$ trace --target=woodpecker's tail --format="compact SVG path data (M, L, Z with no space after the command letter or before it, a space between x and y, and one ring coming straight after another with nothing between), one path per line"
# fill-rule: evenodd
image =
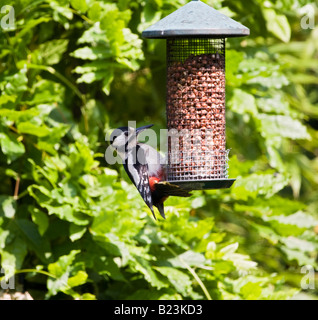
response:
M156 206L158 209L161 216L165 219L166 219L164 211L164 204L162 203L157 204Z
M152 213L155 220L157 220L157 218L156 217L152 206L150 206L152 207L148 206L150 209Z
M160 181L162 182L156 182L154 185L154 190L152 193L153 204L157 207L159 211L161 216L165 219L164 209L164 205L163 202L170 196L188 197L192 195L186 190L180 188L179 186L171 184L170 183L165 181Z

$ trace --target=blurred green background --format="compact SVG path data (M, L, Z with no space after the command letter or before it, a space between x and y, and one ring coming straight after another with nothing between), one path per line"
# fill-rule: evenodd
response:
M108 166L104 158L106 133L111 128L126 125L129 120L136 120L138 126L154 122L157 131L165 127L165 40L143 40L140 32L189 1L158 0L113 1L71 0L52 1L44 0L1 1L1 6L10 5L14 8L14 24L9 25L8 7L1 10L0 49L0 252L1 281L15 275L15 287L26 291L36 299L317 299L318 199L318 13L317 5L304 0L272 0L228 1L218 0L205 2L248 27L251 33L249 37L227 40L226 82L227 86L227 146L230 150L230 178L238 178L231 189L194 192L191 198L170 198L166 203L166 220L155 220L120 165Z

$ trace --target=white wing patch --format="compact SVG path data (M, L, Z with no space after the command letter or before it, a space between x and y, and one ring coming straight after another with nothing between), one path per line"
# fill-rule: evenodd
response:
M125 163L126 167L124 166L130 178L136 187L143 199L147 205L151 210L154 216L152 196L150 187L149 182L148 170L148 166L145 160L145 155L142 149L137 145L136 149L136 153L132 152L128 157ZM139 158L139 156L143 157L142 161L135 162L137 153Z
M134 165L128 162L127 166L130 174L131 174L133 181L131 181L135 184L136 188L139 184L140 182L140 178L139 173L135 168Z

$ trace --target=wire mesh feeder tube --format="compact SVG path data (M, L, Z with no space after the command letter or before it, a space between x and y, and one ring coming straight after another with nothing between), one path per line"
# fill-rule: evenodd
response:
M228 154L225 142L225 39L197 38L168 38L167 43L167 123L169 131L168 142L168 162L167 177L170 182L178 181L224 179L228 178L227 170Z

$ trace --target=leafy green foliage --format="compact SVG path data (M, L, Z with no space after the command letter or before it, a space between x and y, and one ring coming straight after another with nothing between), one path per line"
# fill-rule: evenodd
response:
M44 284L46 290L29 290L34 298L113 299L288 299L300 291L300 267L308 264L317 269L318 182L317 141L317 72L317 30L299 30L299 22L305 1L273 1L251 0L248 7L237 1L205 1L251 28L251 36L245 39L229 39L227 54L227 144L231 149L230 176L238 179L230 190L194 192L192 198L169 198L166 203L167 220L154 221L149 211L121 168L117 166L108 166L103 157L106 131L133 119L141 123L156 123L157 130L165 127L165 53L163 41L141 39L141 31L182 5L186 1L110 1L76 0L50 1L12 0L6 2L14 6L16 19L14 29L0 31L0 191L0 264L9 276L19 273L24 275L26 290L29 284ZM317 296L317 289L309 293Z

